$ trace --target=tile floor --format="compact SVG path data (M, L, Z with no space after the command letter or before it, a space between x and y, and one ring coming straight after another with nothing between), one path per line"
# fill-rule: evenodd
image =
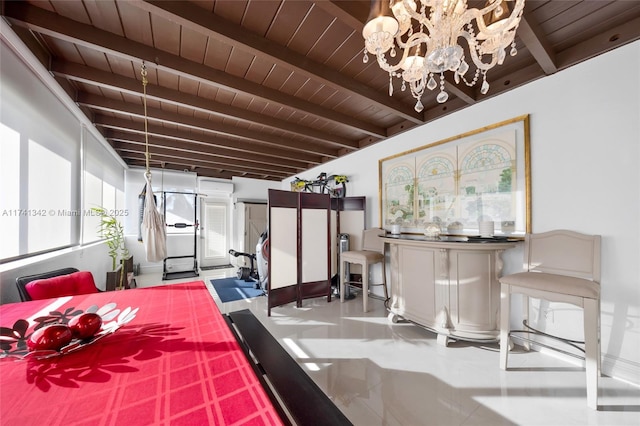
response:
M382 301L371 298L369 312L363 314L361 295L343 304L335 300L329 303L323 298L307 300L300 309L292 304L272 309L272 317L266 316L266 296L222 304L210 284L211 279L235 275L235 269L203 271L199 278L161 282L160 275L150 274L137 277L138 287L202 279L208 286L222 313L249 308L346 415L356 425L640 425L640 388L608 377L600 378L599 412L587 409L584 370L566 362L541 353L515 353L509 357L510 372L498 369L498 344L472 344L464 342L453 342L446 348L437 344L435 334L409 323L392 324L388 321Z

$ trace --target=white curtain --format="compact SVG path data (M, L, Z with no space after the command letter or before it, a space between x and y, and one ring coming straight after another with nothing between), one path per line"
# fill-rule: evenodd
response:
M163 260L167 257L166 238L166 230L163 216L158 211L155 202L151 182L151 173L145 173L146 186L145 203L142 224L142 235L145 248L147 261L152 262L157 262Z

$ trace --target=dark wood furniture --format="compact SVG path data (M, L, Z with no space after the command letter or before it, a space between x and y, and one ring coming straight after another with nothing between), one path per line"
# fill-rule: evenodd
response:
M250 310L246 309L226 314L229 326L236 334L238 341L243 348L248 360L254 365L254 369L259 377L265 376L275 389L278 396L295 423L299 425L307 425L322 424L336 426L352 424L348 419L268 331ZM278 401L272 401L276 407ZM268 389L264 383L263 388Z

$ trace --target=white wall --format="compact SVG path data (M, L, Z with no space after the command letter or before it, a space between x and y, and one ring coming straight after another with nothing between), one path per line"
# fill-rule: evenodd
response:
M233 226L236 231L232 233L233 237L232 246L235 250L243 252L254 253L256 248L244 248L244 214L242 202L268 202L268 189L280 189L280 182L242 178L233 178L234 187L233 202ZM245 257L239 257L237 258L231 258L231 264L242 266L247 263ZM240 202L240 209L237 202Z
M234 193L233 195L234 201L267 201L268 197L268 189L280 189L280 183L275 181L270 181L236 177L234 177L232 181L234 184Z
M11 263L6 265L6 269L1 269L0 294L3 303L21 302L15 282L17 277L32 275L69 267L76 268L83 271L90 271L93 275L96 286L103 291L106 287L106 273L111 270L111 260L108 256L108 250L105 242L101 242L85 246L61 250L48 254L42 255Z
M553 75L536 81L409 131L367 148L324 164L298 176L313 180L321 171L349 175L349 195L367 197L367 228L379 224L378 174L378 159L524 114L530 114L532 194L532 231L537 232L563 228L585 233L602 235L602 347L604 372L640 384L640 166L640 42L636 42ZM582 318L580 312L561 305L553 305L546 310L548 330L582 336ZM505 254L505 274L521 269L522 250L517 249ZM292 177L281 182L281 189L288 189Z

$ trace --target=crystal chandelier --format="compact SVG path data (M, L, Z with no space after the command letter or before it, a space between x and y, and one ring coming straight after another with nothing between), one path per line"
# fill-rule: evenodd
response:
M393 96L393 76L402 80L401 90L406 90L407 84L416 101L415 110L420 113L424 108L421 99L425 89L434 90L439 86L440 90L436 98L439 103L445 103L449 96L445 89L445 71L451 71L456 84L463 82L468 86L473 86L481 79L481 94L487 94L489 87L485 73L497 64L502 64L506 56L505 49L511 45L510 56L517 54L514 38L524 7L525 0L488 0L483 8L467 8L467 0L372 0L372 8L368 21L362 30L365 43L363 62L368 63L368 53L376 56L379 66L389 73L389 95ZM388 62L386 52L392 58L397 57L397 49L402 53L401 58L393 65ZM470 68L468 60L475 66L475 72L467 74ZM466 42L467 52L459 43ZM439 73L439 85L435 80Z

